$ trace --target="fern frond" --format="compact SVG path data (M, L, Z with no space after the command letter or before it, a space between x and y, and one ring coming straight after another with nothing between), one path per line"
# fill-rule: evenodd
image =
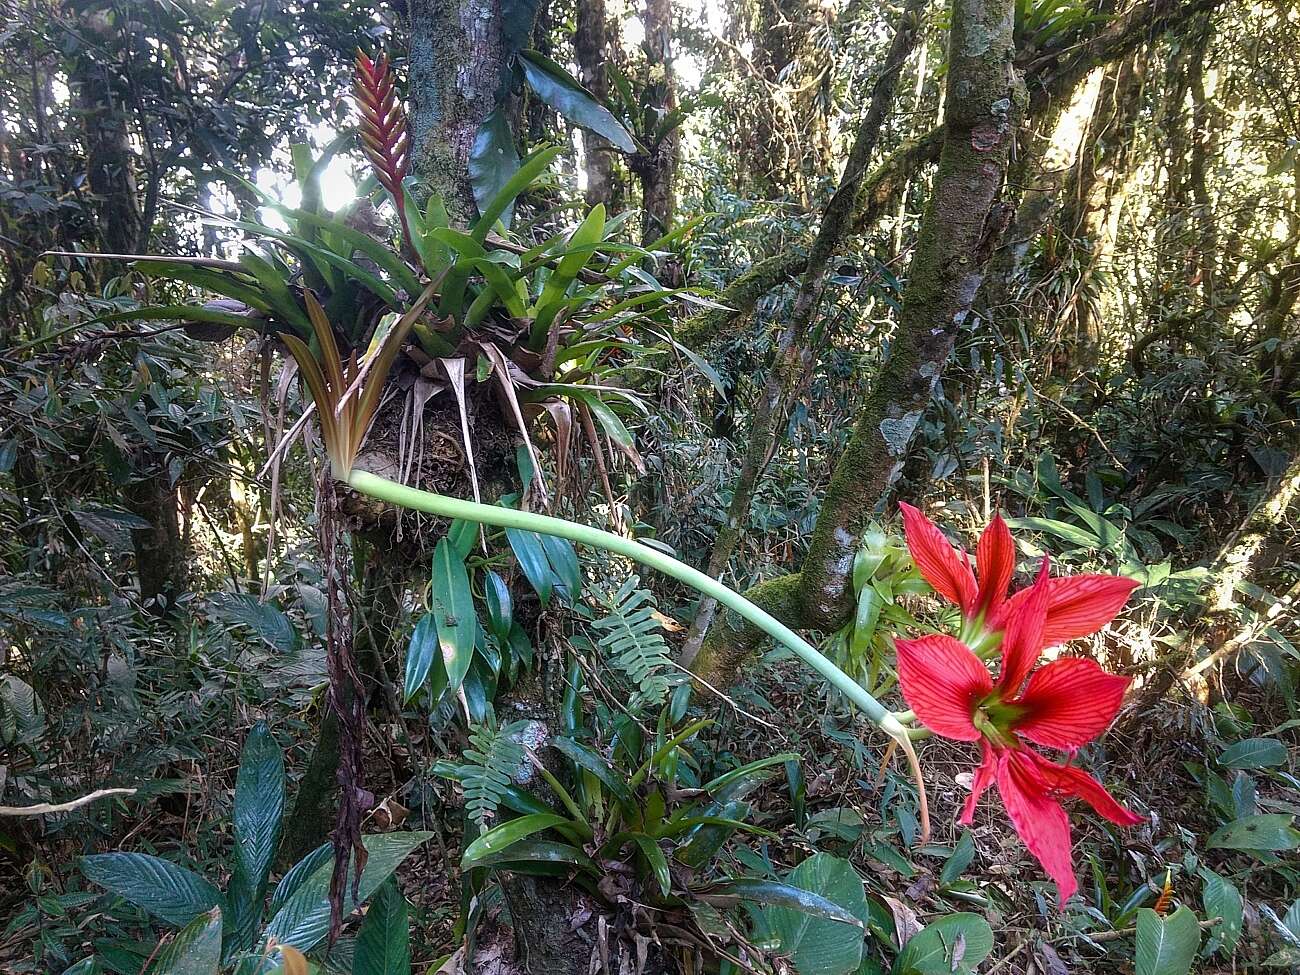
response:
M599 591L595 595L606 615L592 624L601 634L598 643L609 663L626 675L637 687L637 702L655 706L662 703L672 686L670 675L673 671L667 644L654 614L657 608L653 595L641 587L639 577L632 575L615 592Z
M470 733L470 747L463 752L464 763L458 768L458 777L462 784L468 814L481 829L485 829L503 800L505 792L525 760L521 737L530 722L521 720L498 728L485 724L472 726Z

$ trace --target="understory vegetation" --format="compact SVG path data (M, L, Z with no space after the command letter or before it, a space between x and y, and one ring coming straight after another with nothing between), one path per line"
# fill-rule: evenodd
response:
M1300 8L1291 0L709 0L406 0L400 3L18 0L0 7L0 973L19 975L591 975L883 975L1298 972L1300 967Z

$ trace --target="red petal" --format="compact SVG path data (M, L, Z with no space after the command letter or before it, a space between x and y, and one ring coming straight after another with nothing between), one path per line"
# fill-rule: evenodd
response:
M1015 545L1009 530L1001 515L997 514L983 532L978 543L976 557L979 584L977 610L985 613L988 619L992 618L1004 602L1014 570L1015 558Z
M1049 565L1046 557L1035 584L1016 595L1027 594L1012 607L1008 602L1009 612L1004 615L1005 629L1001 650L1002 660L999 685L1007 695L1018 691L1039 657L1044 644L1042 638L1050 593Z
M899 502L904 522L906 543L915 563L923 578L940 594L961 608L964 614L968 614L975 609L977 589L974 577L968 563L949 542L938 528L916 508L904 502Z
M1106 575L1074 575L1060 577L1053 580L1047 620L1043 636L1044 646L1057 645L1095 633L1116 616L1139 583L1126 577ZM1015 605L1026 598L1026 589L1011 596L1003 611L1003 616L1009 616Z
M1141 823L1145 820L1122 805L1094 778L1079 768L1071 765L1060 766L1032 752L1040 775L1050 788L1057 793L1083 799L1102 817L1120 826L1133 826Z
M896 640L899 683L905 700L923 724L935 733L955 740L974 741L981 737L972 720L976 706L992 689L991 678L985 666L968 647L951 636L936 634L912 640Z
M1094 660L1080 658L1060 658L1032 673L1023 694L1015 703L1026 710L1011 727L1014 732L1042 746L1067 750L1080 748L1100 735L1112 721L1119 709L1130 679L1106 673Z
M1038 771L1034 754L1025 748L1002 752L999 757L997 780L1000 793L1014 827L1026 846L1057 885L1062 908L1078 888L1071 860L1071 839L1068 819L1062 806L1049 796L1048 785Z
M971 794L967 798L958 821L964 825L969 825L973 820L975 809L982 795L995 780L997 769L997 759L995 753L986 740L983 744L983 757L981 763L976 769L973 777Z

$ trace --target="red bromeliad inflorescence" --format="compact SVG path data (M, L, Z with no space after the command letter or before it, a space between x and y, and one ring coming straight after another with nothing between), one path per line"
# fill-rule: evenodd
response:
M1117 614L1137 584L1128 578L1100 575L1049 577L1047 559L1035 583L1007 598L1014 565L1014 544L1003 520L996 516L982 535L977 551L978 583L964 553L958 553L921 511L903 504L907 545L921 574L938 593L962 609L964 638L982 648L1000 648L1001 663L997 679L966 642L944 634L897 640L898 676L903 695L920 722L934 733L957 741L980 742L983 755L959 821L969 824L982 793L996 783L1014 828L1058 887L1062 906L1078 889L1071 857L1070 826L1061 798L1080 797L1111 822L1129 827L1143 821L1114 799L1099 782L1074 765L1054 763L1029 745L1074 752L1099 736L1116 716L1130 679L1106 673L1093 659L1063 657L1034 669L1044 648L1096 632Z
M358 50L355 57L355 80L354 91L360 113L360 132L364 150L373 164L378 182L391 194L406 240L412 241L405 210L405 199L402 183L409 167L409 135L405 114L397 94L387 55L382 53L372 60L364 51Z

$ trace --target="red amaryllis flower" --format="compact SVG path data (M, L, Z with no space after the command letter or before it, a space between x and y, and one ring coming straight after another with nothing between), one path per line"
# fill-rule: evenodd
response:
M976 553L977 581L967 554L953 547L934 523L912 505L900 503L908 549L923 578L942 596L959 607L971 636L1002 630L1020 600L1026 598L1027 588L1007 599L1007 591L1014 570L1015 548L1009 530L999 514L994 517L981 536ZM1119 576L1082 574L1056 578L1049 581L1048 607L1042 646L1052 646L1095 633L1116 615L1138 583Z
M1070 826L1060 799L1073 796L1087 801L1099 815L1117 824L1131 826L1142 820L1117 802L1098 781L1073 765L1054 763L1030 747L1028 743L1073 752L1095 739L1110 724L1119 708L1130 679L1106 673L1094 660L1063 657L1033 671L1047 631L1053 587L1045 564L1037 582L1023 593L1005 619L1001 670L996 684L983 662L963 642L943 634L897 640L898 676L903 695L921 723L937 734L960 741L981 742L983 755L959 821L969 824L980 796L995 783L1015 830L1058 887L1062 906L1078 889L1072 864Z

